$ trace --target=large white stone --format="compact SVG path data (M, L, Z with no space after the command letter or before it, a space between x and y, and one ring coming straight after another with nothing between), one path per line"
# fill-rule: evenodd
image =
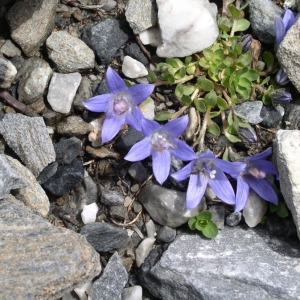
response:
M162 43L157 49L157 55L161 57L184 57L200 51L212 45L218 36L219 32L216 19L217 13L217 6L207 0L157 0L158 12L158 18L159 26L161 31Z

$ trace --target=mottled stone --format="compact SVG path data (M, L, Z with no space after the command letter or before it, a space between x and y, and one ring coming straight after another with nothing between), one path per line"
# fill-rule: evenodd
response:
M76 157L80 155L81 151L82 142L77 138L76 137L72 137L68 139L60 139L59 143L54 144L54 148L56 153L56 161L59 165L70 164Z
M70 116L65 119L61 122L59 124L57 128L57 132L62 135L69 136L82 136L88 133L93 129L92 125L88 124L89 123L84 122L82 118L78 116Z
M15 66L0 53L0 88L9 88L11 85L17 73L17 70Z
M21 114L6 114L0 123L0 132L3 136L6 142L20 158L29 170L37 177L42 170L49 164L55 160L55 154L53 145L42 117L28 117Z
M41 217L33 213L21 203L17 200L12 199L0 201L0 299L42 299L47 300L58 299L68 292L99 275L101 268L99 255L90 245L83 236L77 234L73 231L53 226Z
M260 115L261 114L261 110L263 106L263 105L262 101L247 101L234 107L234 111L238 114L239 114L245 117L245 121L250 123L251 124L255 125L259 123L263 120Z
M4 44L2 46L0 50L2 54L3 54L7 57L21 56L21 52L20 49L15 46L12 42L11 40L6 40Z
M120 190L113 190L104 188L103 190L102 188L102 193L100 201L102 203L109 206L118 205L122 205L124 202L124 197Z

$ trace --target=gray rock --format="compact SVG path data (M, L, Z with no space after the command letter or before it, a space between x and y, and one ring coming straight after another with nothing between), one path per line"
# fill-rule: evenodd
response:
M231 227L236 226L241 222L242 218L242 212L238 212L234 213L231 213L227 216L225 220L226 220L226 225L231 226Z
M263 106L263 105L262 101L248 101L241 104L235 106L234 109L235 112L245 117L245 121L253 125L255 125L259 123L263 120L260 115L261 114L261 110Z
M122 294L122 300L141 300L143 299L142 296L143 291L141 286L137 285L127 288L124 288Z
M212 214L212 221L217 225L218 229L224 229L225 215L225 207L222 205L214 205L210 207L209 210Z
M9 88L11 85L17 73L17 70L15 66L0 53L0 88Z
M289 29L284 38L284 39L280 44L277 53L277 57L284 71L296 88L300 93L300 68L299 64L300 58L300 47L299 43L300 27L300 20L298 17L298 21Z
M54 144L55 154L56 152L56 161L59 165L70 164L76 157L80 155L82 143L79 139L75 137L72 137L68 139L60 139L59 143Z
M48 63L42 59L37 57L33 57L28 59L22 67L20 71L21 75L19 80L18 89L19 100L26 104L30 104L34 102L43 97L44 94L49 82L53 72Z
M186 197L186 193L176 191L161 187L160 185L149 184L142 188L142 189L138 196L138 199L142 204L145 208L153 220L160 224L175 228L183 224L187 223L190 218L197 215L201 210L201 205L192 210L187 210L185 207Z
M135 34L137 34L157 24L157 9L156 2L152 0L129 0L127 4L125 15L127 21Z
M127 55L128 55L135 59L139 61L144 65L147 66L149 63L149 61L145 54L141 51L140 47L135 43L130 43L132 44L127 44L124 49L124 54Z
M4 154L0 154L0 199L2 199L7 195L9 194L11 190L22 188L26 187L26 183L18 173L14 170L10 164L10 163Z
M77 90L79 86L81 81L81 77L80 73L76 72L74 73L64 74L54 73L51 79L48 92L47 99L53 110L60 113L66 114L70 112L73 101Z
M97 222L93 223L87 224L83 226L80 233L85 236L88 242L99 252L105 252L110 251L116 249L116 250L122 248L129 240L127 232L125 229L119 228L106 223L101 222Z
M128 279L128 275L126 270L121 261L119 256L116 251L111 257L106 266L101 277L94 282L91 289L89 293L89 299L94 300L121 300L122 291Z
M160 228L157 233L156 239L160 241L165 243L169 243L173 241L175 239L176 235L176 230L167 226L164 226Z
M95 57L94 53L84 42L79 39L72 36L65 31L59 31L57 32L53 32L48 38L46 42L47 49L49 57L54 63L58 71L62 73L68 73L80 71L93 68L95 63Z
M58 166L56 173L46 181L43 185L44 188L51 193L56 196L62 196L66 194L73 188L80 184L83 179L84 174L84 170L82 160L80 157L77 157L69 164Z
M57 0L25 0L16 2L11 8L7 14L8 23L10 27L12 39L21 47L26 56L32 56L36 53L47 38L49 36L55 25L55 13L58 2Z
M208 299L213 300L222 299L226 300L241 299L250 299L257 300L266 299L271 300L278 299L300 299L299 272L299 258L300 254L299 243L281 238L275 238L271 236L263 229L245 229L238 227L225 227L214 240L203 239L199 234L183 234L177 237L163 254L160 260L150 264L146 260L139 274L140 282L151 294L160 299L168 300L179 299ZM154 262L150 252L149 262Z
M263 120L261 123L262 126L269 128L273 128L278 126L281 122L283 118L284 114L284 108L281 106L279 105L275 107L271 106L263 106L261 112L260 116L264 119Z
M133 145L144 138L144 135L140 132L137 131L131 127L129 127L129 129L124 132L117 140L115 146L121 150L128 152Z
M109 209L109 214L111 218L115 220L124 221L126 217L127 213L127 210L124 205L117 205L115 206L111 206Z
M125 44L129 37L128 32L127 24L125 22L114 19L107 19L99 23L83 30L82 39L89 47L93 49L95 53L97 58L101 64L109 64L119 48Z
M251 23L251 27L253 31L256 35L260 41L266 44L273 44L275 40L275 36L274 21L276 15L282 16L283 10L272 1L270 0L250 0L249 3L250 19Z
M115 8L117 4L117 2L113 0L100 0L99 6L100 5L102 5L101 8L102 9L106 11L109 11Z
M123 61L122 68L122 72L126 77L131 78L136 78L143 77L148 75L148 72L144 65L140 62L136 60L129 56L125 56Z
M11 149L15 152L30 171L37 177L39 174L47 165L55 160L55 153L53 145L46 128L43 118L39 117L28 117L21 114L6 114L0 123L0 132Z
M91 85L91 81L88 77L84 76L83 75L81 82L79 86L75 97L73 103L73 107L78 110L83 111L86 109L82 104L83 100L86 100L92 97Z
M71 136L82 136L88 133L93 129L92 125L89 124L83 121L81 117L77 116L70 116L65 119L61 122L59 124L57 127L57 131L60 135Z
M124 204L124 197L120 190L112 190L104 188L103 190L102 188L102 193L100 201L102 203L109 206L120 205Z
M6 40L4 44L2 46L0 50L2 54L3 54L7 57L11 57L20 56L21 54L21 50L14 45L11 41L12 40Z
M281 191L287 205L292 214L297 230L298 236L300 239L300 207L299 203L300 199L300 180L299 173L300 163L299 158L300 152L299 145L300 131L296 130L279 130L276 134L276 138L274 142L274 153L273 155L276 162L277 168L279 174L280 180L279 182Z
M68 292L99 275L101 267L98 253L89 244L84 237L70 230L52 226L48 221L33 213L21 203L12 197L9 201L4 200L0 202L0 225L1 229L0 256L0 299L57 299L63 296L64 293Z
M150 175L150 174L147 169L148 168L145 168L141 162L136 162L131 164L128 170L128 172L132 178L139 182L139 183L143 183Z
M18 189L19 190L14 191L14 197L21 201L34 212L39 214L43 217L46 217L49 211L50 205L49 200L45 192L41 187L31 172L19 162L19 161L8 156L6 156L7 160L8 160L11 167L21 176L22 180L26 183L26 187Z
M144 262L146 258L149 254L155 242L155 238L153 237L148 237L143 240L136 249L136 263L137 267L140 267Z

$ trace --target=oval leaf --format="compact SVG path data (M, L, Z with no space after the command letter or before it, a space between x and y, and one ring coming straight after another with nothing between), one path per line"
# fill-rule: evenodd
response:
M172 115L172 113L165 111L166 112L161 112L156 115L154 119L158 121L166 121L171 119Z
M209 222L207 226L206 227L202 229L202 232L204 236L211 239L216 237L218 234L218 229L216 224L212 222Z
M215 123L211 121L209 125L208 123L207 130L208 132L216 136L219 136L220 134L220 130L219 126Z
M235 26L235 31L243 31L247 30L250 26L250 22L248 20L244 19L239 19L241 20L237 20Z

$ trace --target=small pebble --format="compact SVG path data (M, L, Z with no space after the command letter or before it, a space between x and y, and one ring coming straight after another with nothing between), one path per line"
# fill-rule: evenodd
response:
M145 225L147 233L147 237L155 237L156 235L156 230L154 222L151 220L149 220Z
M134 184L131 188L131 192L136 193L139 189L139 185L138 184Z
M143 291L141 286L136 285L128 288L124 288L122 294L122 300L142 300L142 291Z
M142 265L149 254L155 241L155 238L151 237L143 240L139 245L136 250L136 263L137 267L140 267Z
M97 213L98 211L98 207L96 203L91 203L93 204L85 205L83 208L83 212L82 210L81 216L83 223L86 224L95 222Z

